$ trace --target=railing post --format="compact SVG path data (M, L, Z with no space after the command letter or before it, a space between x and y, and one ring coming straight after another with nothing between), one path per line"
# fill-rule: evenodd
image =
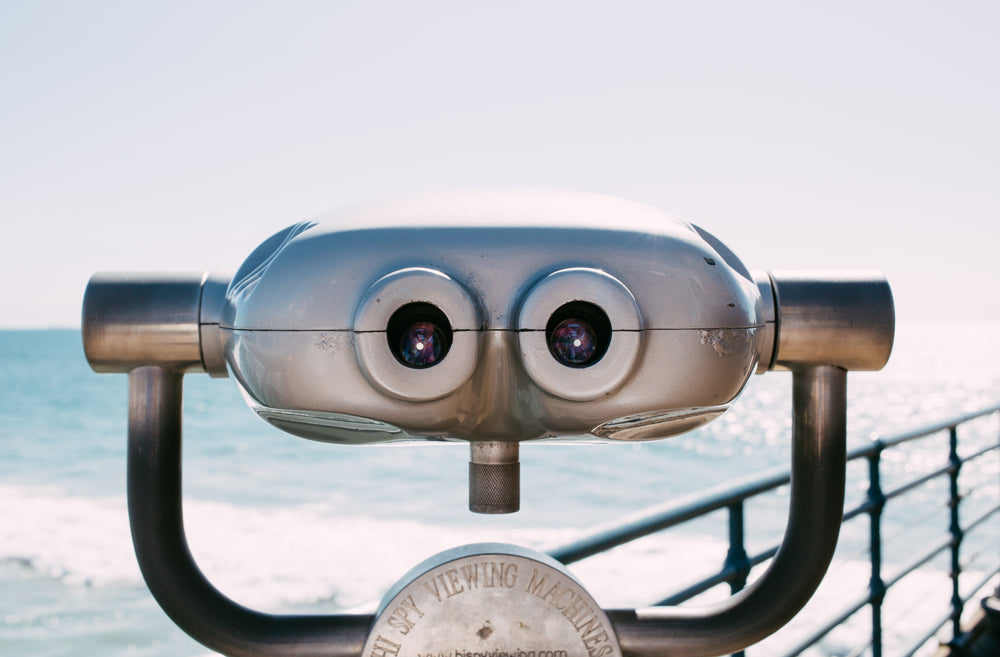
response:
M869 508L870 526L870 557L871 561L870 594L872 634L872 657L882 657L882 607L886 592L886 588L881 575L882 556L881 533L881 518L885 503L885 498L881 487L880 468L880 458L885 445L877 439L874 450L868 458L869 474L869 487L867 504Z
M766 571L751 584L727 600L705 608L656 607L643 609L612 610L608 612L624 654L634 657L707 657L739 651L775 632L801 610L819 585L833 557L843 516L846 460L846 394L847 370L833 366L811 366L793 370L792 464L789 518L782 543Z
M743 499L728 506L729 530L729 546L723 569L734 573L733 578L729 581L731 593L735 594L742 590L746 585L750 569L749 558L745 549L744 530L744 508ZM732 657L745 657L745 651L734 652Z
M734 577L730 581L731 593L735 594L745 587L749 573L750 565L744 542L744 510L743 499L728 507L729 515L729 547L725 561L724 568L735 573Z
M961 617L964 605L960 592L959 579L961 571L960 550L963 534L959 518L959 511L960 495L958 483L958 479L962 464L957 448L957 425L952 425L949 430L949 472L950 494L949 498L950 514L950 522L949 529L951 537L951 571L950 575L952 583L951 609L952 633L953 640L961 635Z

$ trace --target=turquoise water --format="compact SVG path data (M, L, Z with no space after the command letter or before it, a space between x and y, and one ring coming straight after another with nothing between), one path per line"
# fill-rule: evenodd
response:
M329 612L370 604L416 563L439 551L465 543L486 540L510 542L542 549L563 543L586 529L656 503L787 464L790 409L790 376L776 373L754 378L741 400L721 419L690 435L643 445L529 445L522 448L522 512L510 517L480 517L466 512L467 449L461 446L344 447L315 443L288 436L264 424L247 409L233 382L194 375L185 378L184 509L193 553L210 579L231 597L251 607L276 612ZM84 360L78 331L0 331L0 634L1 655L204 655L207 651L173 627L146 592L132 554L125 511L125 376L93 374ZM849 440L851 444L992 404L1000 398L1000 325L901 325L892 361L884 372L851 374L849 380ZM725 552L724 518L719 516L573 568L603 606L642 606L718 567ZM887 549L887 563L904 563L913 545L924 544L946 526L938 490L932 487L886 513L898 550ZM845 527L828 599L847 601L863 593L865 523ZM763 547L781 533L787 499L780 494L753 504L748 511L750 548ZM941 461L940 441L886 461L886 478L892 482ZM1000 467L993 458L966 472L970 489L994 492ZM992 417L966 430L962 439L976 444L998 439L997 420ZM969 548L995 558L1000 549L1000 522L991 523L988 536ZM851 625L823 644L830 655L857 640L863 629ZM945 566L934 563L915 586L932 587ZM849 500L864 494L863 468L848 485ZM902 618L921 618L908 609Z

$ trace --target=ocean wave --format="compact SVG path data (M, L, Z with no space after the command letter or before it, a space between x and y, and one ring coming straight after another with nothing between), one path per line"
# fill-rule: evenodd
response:
M375 600L417 562L457 544L495 540L496 535L483 529L343 514L341 509L331 504L308 504L257 508L233 503L185 499L185 527L192 553L206 576L224 593L243 604L269 611L328 602L339 608L355 607ZM0 561L25 567L71 586L98 587L137 583L142 581L132 548L124 496L86 497L68 494L55 487L0 485L0 501L6 521L0 527ZM508 533L506 538L524 545L550 545L570 537L568 530L522 530Z
M57 488L6 485L0 484L0 502L5 520L0 526L0 560L26 565L44 576L61 579L70 584L94 586L139 580L139 573L131 546L124 497L82 498L61 494Z
M417 563L437 553L462 544L502 541L542 550L576 539L579 530L522 527L499 534L486 528L344 514L335 504L310 504L257 508L229 502L185 500L185 526L192 554L206 576L223 593L244 605L275 612L318 606L329 609L367 608ZM125 497L84 497L71 495L50 487L0 485L0 496L10 521L0 527L0 561L19 564L70 586L100 587L137 584L141 578L131 546ZM726 542L707 536L675 532L650 537L570 567L600 603L611 606L648 604L672 588L680 586L692 571L708 573L724 559Z

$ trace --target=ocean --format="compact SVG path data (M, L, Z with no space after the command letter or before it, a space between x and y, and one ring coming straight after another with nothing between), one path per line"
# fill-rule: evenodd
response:
M521 448L522 510L510 516L478 516L467 512L467 446L459 445L334 446L292 437L266 425L247 408L233 381L192 374L185 378L184 499L191 550L209 579L226 594L249 607L276 613L333 613L345 610L371 610L387 589L413 566L437 552L466 543L495 540L543 550L566 543L591 528L655 504L788 464L792 381L786 372L753 377L741 399L721 418L693 433L650 444L528 444ZM175 628L148 594L131 551L125 503L126 376L93 374L84 358L78 330L0 331L0 656L200 657L210 652ZM882 372L849 374L848 446L996 404L1000 398L1000 324L901 324L890 364ZM725 516L714 515L570 567L602 607L643 607L720 567L726 551ZM793 644L821 619L864 594L867 581L867 522L862 518L845 525L830 576L802 616L749 655L767 655ZM886 507L886 573L941 537L948 526L943 485L932 484ZM948 609L947 562L936 559L892 592L886 604L886 655ZM749 551L764 549L782 533L788 494L781 492L751 503L747 513ZM995 453L963 471L964 516L1000 497L1000 464ZM936 440L885 458L883 475L890 483L945 462L944 440ZM969 580L1000 557L1000 518L994 516L967 544ZM847 655L869 632L865 612L825 639L810 655ZM999 440L1000 428L996 414L962 429L961 438L967 449ZM860 499L867 485L864 467L849 468L848 501Z

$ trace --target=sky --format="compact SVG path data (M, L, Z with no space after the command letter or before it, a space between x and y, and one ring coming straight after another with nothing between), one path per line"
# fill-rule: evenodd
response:
M0 2L0 244L0 327L77 327L87 278L100 270L234 270L258 243L287 225L357 201L468 187L542 187L602 193L646 203L702 226L726 243L750 269L881 269L892 283L899 321L1000 321L995 253L1000 232L1000 4L993 2L621 2L70 2Z

